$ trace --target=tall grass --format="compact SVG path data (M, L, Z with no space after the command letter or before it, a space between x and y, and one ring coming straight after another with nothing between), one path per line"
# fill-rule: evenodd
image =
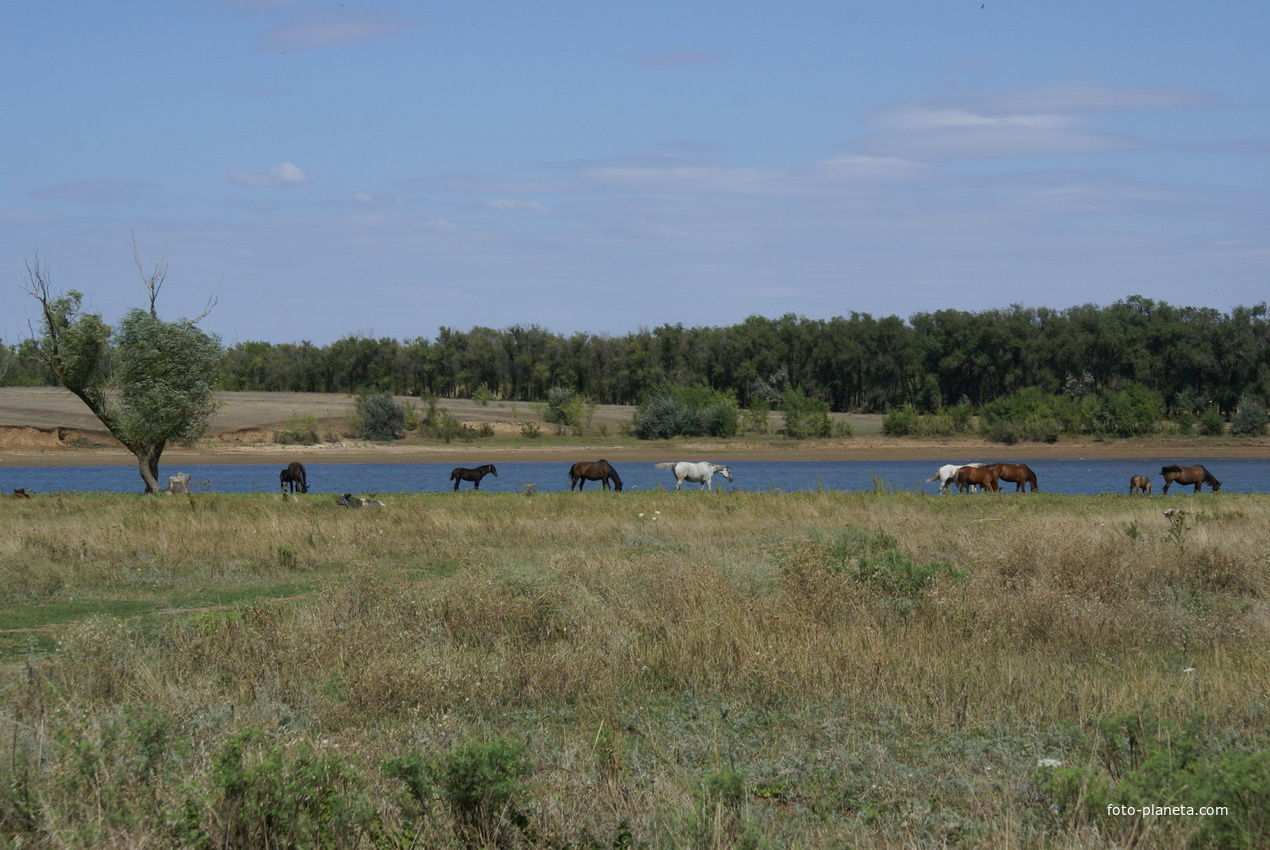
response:
M67 494L14 504L0 515L0 619L42 610L57 650L12 658L2 673L0 831L27 846L335 846L820 847L954 843L1001 846L1257 844L1270 828L1267 732L1270 689L1270 500L1250 495L1189 496L1182 530L1160 515L1161 500L1040 495L931 498L905 493L699 494L649 493L396 495L385 510L344 511L326 497L194 496L179 499ZM1223 817L1125 817L1104 810L1129 795L1133 804L1228 806ZM163 614L84 616L84 599L108 613L118 601L147 602Z

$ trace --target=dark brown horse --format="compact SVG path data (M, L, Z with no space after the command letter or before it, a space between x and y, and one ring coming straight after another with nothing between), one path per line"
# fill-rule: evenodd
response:
M999 480L1016 483L1016 492L1025 491L1026 485L1030 484L1031 491L1035 492L1038 488L1036 474L1025 464L1019 463L1015 464L1000 463L990 465L988 468L995 472Z
M494 465L486 464L475 468L455 468L450 475L450 480L454 481L454 490L458 492L460 481L470 481L474 483L474 489L479 490L480 481L486 474L491 474L497 477L498 473Z
M280 472L279 477L281 489L284 495L289 491L294 494L296 492L308 493L306 470L300 462L293 462Z
M25 488L15 488L11 498L15 500L22 500L29 499L30 495L25 490Z
M1164 478L1163 494L1167 494L1171 484L1194 485L1194 492L1200 492L1203 484L1209 484L1212 492L1219 492L1221 488L1221 483L1201 465L1184 466L1170 465L1162 468L1161 474Z
M989 467L962 466L958 468L952 479L962 494L971 486L978 485L981 490L985 488L993 492L999 492L998 475Z
M1152 485L1148 477L1140 474L1131 476L1129 491L1131 495L1135 493L1150 494Z
M598 480L602 482L604 489L609 489L609 482L612 481L614 491L620 492L622 488L622 482L616 471L607 460L577 462L570 468L571 492L575 487L578 491L582 490L586 480Z

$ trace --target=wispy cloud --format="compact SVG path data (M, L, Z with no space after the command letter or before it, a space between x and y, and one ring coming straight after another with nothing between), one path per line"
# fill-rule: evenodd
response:
M130 202L136 200L144 184L130 181L112 180L94 180L59 184L34 191L30 194L37 199L67 201L92 206L103 206L113 204Z
M676 52L665 52L643 56L638 59L639 63L646 66L660 68L707 64L712 64L721 60L717 54L705 51L678 51Z
M258 49L270 52L332 48L384 38L417 27L417 23L397 19L384 13L364 10L342 10L303 16L290 23L262 32L257 41Z
M275 165L266 172L246 171L232 168L229 173L230 180L253 189L270 188L284 188L309 183L309 176L305 169L291 163L284 162Z
M1095 122L1100 115L1133 111L1189 109L1209 104L1210 100L1200 93L1182 89L1072 86L1001 94L984 94L926 98L899 103L875 111L868 122L875 132L859 141L858 149L926 159L956 159L1048 156L1095 153L1144 147L1144 140L1098 130Z
M550 209L538 201L527 199L498 199L487 202L488 206L495 209L509 211L525 211L540 214L550 214Z

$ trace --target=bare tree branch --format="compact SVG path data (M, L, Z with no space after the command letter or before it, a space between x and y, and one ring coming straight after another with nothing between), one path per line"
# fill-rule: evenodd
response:
M147 275L141 262L134 234L131 241L132 254L143 284L147 291L149 303L149 312L153 318L157 318L156 304L157 298L165 280L167 272L167 254L166 250L155 266L154 270Z

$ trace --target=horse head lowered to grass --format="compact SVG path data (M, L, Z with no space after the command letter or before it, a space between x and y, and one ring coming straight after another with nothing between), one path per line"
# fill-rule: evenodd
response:
M668 468L672 470L676 478L675 490L678 491L685 480L692 483L698 483L707 490L712 490L711 478L717 474L729 481L733 481L729 468L725 465L721 465L708 462L682 462L666 462L654 464L656 468Z
M570 469L571 491L576 488L578 492L582 490L587 480L601 481L605 490L609 489L611 480L614 490L620 492L622 488L622 482L616 471L608 461L602 459L598 461L586 461L574 463Z
M1182 466L1176 465L1170 465L1162 468L1161 473L1164 479L1163 493L1167 494L1170 486L1174 483L1185 485L1194 485L1194 492L1200 492L1204 484L1208 484L1213 492L1219 492L1221 488L1221 482L1201 465Z

